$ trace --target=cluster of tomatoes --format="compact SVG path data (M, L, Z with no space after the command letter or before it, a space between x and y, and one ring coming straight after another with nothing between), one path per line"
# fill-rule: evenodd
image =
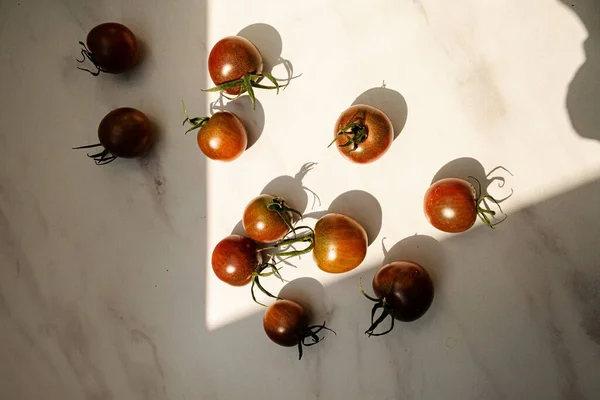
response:
M310 253L317 267L326 272L336 274L348 272L358 267L365 258L369 241L365 229L350 216L334 213L324 215L311 227L299 224L303 216L282 198L264 194L253 199L244 210L242 221L246 236L232 234L219 242L212 252L212 269L221 281L234 286L250 285L253 301L262 305L256 298L255 289L276 300L266 310L263 323L266 334L274 342L283 346L298 346L302 358L302 346L314 345L320 341L319 332L330 329L324 325L310 325L309 310L296 302L273 295L261 283L260 279L273 276L283 281L280 271L282 264L291 258ZM363 295L374 302L371 314L371 325L365 332L370 336L379 336L392 331L395 320L407 322L416 320L425 314L433 302L434 288L430 275L422 266L410 261L396 261L382 267L374 277L372 285L375 296L368 295L360 284ZM216 87L204 91L219 92L227 98L247 94L255 106L255 89L278 90L287 86L293 77L283 81L263 71L263 61L259 50L247 39L232 35L217 42L210 52L207 69ZM488 200L499 206L498 202L468 181L460 178L446 178L432 184L424 196L424 211L429 223L442 231L456 233L471 229L478 215L486 225L492 227L503 220L493 222L496 213L488 206ZM364 104L356 104L344 111L335 124L332 143L344 157L355 163L370 163L382 157L390 148L394 139L394 128L388 116L377 108ZM117 157L136 157L147 151L152 144L151 126L146 115L132 108L121 108L111 111L101 122L98 129L99 143L78 148L104 147L99 153L87 155L100 165L114 161ZM140 57L136 38L128 28L116 23L105 23L94 28L88 33L87 45L81 42L82 63L87 59L96 66L96 72L81 68L95 75L101 73L120 73L135 67ZM243 121L231 111L218 111L211 116L190 118L184 104L185 121L191 126L187 132L198 129L197 139L199 148L210 159L228 162L237 159L247 149L248 137ZM376 333L377 326L390 316L392 321L388 330ZM262 84L265 79L272 84Z

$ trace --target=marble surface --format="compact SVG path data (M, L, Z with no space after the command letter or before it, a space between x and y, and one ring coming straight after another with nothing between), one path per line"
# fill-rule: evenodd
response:
M600 133L599 127L600 4L596 0L458 1L415 0L266 2L226 1L0 0L0 399L590 399L598 397L600 361ZM351 274L331 276L317 270L309 256L284 273L291 282L281 294L310 302L316 319L325 319L338 334L307 350L299 362L295 350L274 346L262 332L262 309L251 302L247 288L228 288L211 275L209 252L220 239L238 228L244 205L263 190L283 196L314 218L328 210L350 213L366 226L371 243L366 261ZM360 275L368 282L382 263L403 258L421 262L433 275L437 293L431 309L419 322L400 324L386 338L365 337L370 307L357 288ZM210 47L221 37L238 33L251 39L263 53L268 68L285 77L286 66L301 75L281 94L260 92L257 113L249 112L246 97L229 104L212 104L219 97L199 90L210 85L205 66ZM490 194L500 197L515 193L501 205L510 217L494 231L479 223L465 234L445 235L428 225L421 210L422 195L435 177L471 174L482 178ZM121 106L137 107L150 116L161 138L150 154L140 160L119 160L101 169L71 147L95 140L97 123L109 110ZM389 152L378 162L364 166L351 165L327 146L338 114L354 102L372 103L388 112L399 134ZM129 25L144 45L144 62L130 75L93 77L75 69L79 42L93 26L111 19ZM193 135L183 136L181 98L198 115L223 106L242 114L255 142L239 160L230 164L208 162L199 152ZM268 281L268 288L276 292L284 286Z

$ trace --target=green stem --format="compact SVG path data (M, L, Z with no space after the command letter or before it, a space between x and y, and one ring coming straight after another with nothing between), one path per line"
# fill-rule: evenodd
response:
M493 229L495 228L495 226L506 220L507 216L503 211L500 205L500 202L493 197L489 195L483 195L482 190L481 182L476 178L472 176L467 177L477 182L478 186L476 190L476 197L475 204L478 216L482 221L486 225ZM489 200L497 206L499 210L503 215L503 218L493 223L488 216L488 214L492 216L492 218L496 219L496 212L491 209L486 202L486 200Z
M185 133L185 134L196 129L200 129L209 122L210 117L200 117L190 118L184 102L182 98L182 104L185 117L186 117L183 122L182 125L186 125L186 122L190 124L192 126Z
M329 331L337 335L335 331L325 326L327 325L325 321L320 325L314 325L306 327L301 334L301 338L298 343L299 359L300 360L302 359L303 351L303 346L309 347L319 343L324 340L324 337L319 337L317 334L323 330ZM308 338L312 339L312 342L306 342Z
M368 128L362 124L357 120L351 123L340 129L328 147L329 147L339 139L339 137L344 136L347 141L343 144L337 146L339 147L348 147L353 146L346 153L350 153L354 151L358 148L359 144L363 143L368 137Z

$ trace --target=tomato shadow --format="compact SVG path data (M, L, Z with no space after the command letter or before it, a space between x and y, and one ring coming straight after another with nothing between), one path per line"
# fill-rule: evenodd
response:
M420 265L428 271L437 289L443 281L443 273L442 266L444 262L444 250L441 244L435 238L425 235L416 234L403 239L395 244L391 248L387 249L385 245L385 238L382 239L382 248L384 256L384 261L382 266L397 261L411 261Z
M598 17L600 13L600 3L596 0L561 0L569 9L576 13L586 28L588 35L583 45L586 58L584 62L576 73L569 85L566 100L566 106L574 129L583 137L600 141L600 114L597 106L600 101L600 80L598 80L598 71L600 67L600 25Z
M513 176L509 170L502 166L497 166L486 173L484 166L476 159L468 157L462 157L449 162L446 164L436 173L431 182L432 184L446 178L460 178L468 181L477 186L477 182L468 177L474 177L481 185L481 195L486 196L490 195L488 190L492 184L497 183L497 187L502 190L505 186L507 177ZM498 203L502 203L512 196L513 189L502 198L497 199Z
M271 73L277 66L281 65L285 68L288 80L293 77L293 66L290 61L281 57L283 47L281 35L273 26L262 23L256 23L248 26L242 29L237 35L245 38L252 42L258 49L263 59L263 73Z
M318 219L329 213L338 213L346 215L356 220L366 231L368 238L368 244L371 245L379 235L382 224L382 208L379 202L374 196L367 192L360 190L352 190L342 194L332 201L332 203L326 211L313 212L305 215L305 218L309 218Z
M228 111L233 113L241 119L248 134L248 142L246 150L250 149L259 139L263 133L265 122L265 116L264 109L259 99L255 100L256 107L253 111L253 105L249 96L245 95L231 101L224 102L224 96L221 94L218 99L210 103L210 111L211 115L218 111Z
M406 123L408 115L408 110L406 101L400 93L394 90L383 87L376 87L366 91L357 97L351 105L364 104L377 108L384 112L390 119L392 123L394 131L394 139L398 138Z
M310 312L310 323L318 324L331 320L331 313L332 309L327 305L325 289L319 281L310 277L301 277L293 280L287 283L279 292L278 296L281 298L291 300L301 304L304 308Z
M312 198L311 210L317 204L321 204L320 200L317 194L303 184L304 177L318 164L309 162L302 165L300 169L294 176L284 175L277 177L270 181L259 194L269 194L278 197L284 198L290 207L304 214L309 205L309 194ZM241 219L235 226L231 233L233 234L246 235Z

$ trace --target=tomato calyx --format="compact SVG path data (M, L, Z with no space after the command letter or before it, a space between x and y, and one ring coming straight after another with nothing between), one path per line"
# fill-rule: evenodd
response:
M269 90L276 90L278 95L280 89L286 88L289 84L290 80L297 77L291 77L287 79L282 79L276 78L269 73L263 73L259 74L253 73L247 73L240 78L231 81L225 82L219 85L209 89L203 89L204 92L217 92L238 87L241 87L240 94L235 97L231 98L224 95L227 99L232 100L237 98L245 92L247 92L251 100L254 112L256 109L256 99L253 88ZM274 84L272 86L263 85L257 82L262 78L266 78ZM280 84L279 81L288 81L284 84Z
M275 276L283 282L285 282L279 271L281 267L277 268L276 264L272 263L264 263L257 268L252 274L251 285L251 294L253 301L259 305L266 307L266 305L258 301L255 294L254 290L255 286L264 294L270 298L279 299L279 297L272 294L260 284L260 278L263 277ZM270 272L262 272L267 269L270 269Z
M188 123L192 126L184 133L186 134L196 129L201 129L210 119L210 117L198 117L190 118L187 111L185 104L182 99L182 104L185 117L186 117L183 122L182 125L183 127L187 123Z
M79 69L87 72L94 76L98 76L102 72L106 72L106 70L104 69L96 62L94 57L90 50L87 47L84 42L80 41L78 42L82 47L81 52L82 58L81 60L77 59L75 60L80 64L84 62L87 58L94 66L98 70L94 72L86 68L76 67Z
M300 226L291 231L281 240L267 247L262 248L261 251L275 249L288 248L297 243L309 243L306 248L299 250L292 250L277 252L270 257L278 257L280 262L284 261L290 258L300 256L308 253L312 251L315 245L314 230L307 226ZM307 234L299 236L296 231L305 229L309 231ZM294 237L288 238L287 237L290 233L294 233Z
M283 220L290 230L291 232L295 233L295 229L293 225L289 215L290 213L295 214L302 218L302 214L298 211L288 206L283 198L276 197L267 205L267 209L271 211L276 212Z
M360 290L365 297L375 303L372 308L371 313L371 325L365 332L369 337L374 336L382 336L392 331L394 327L394 318L393 316L394 310L384 297L380 299L371 296L366 293L363 286L361 276L360 283ZM391 322L390 326L386 331L378 333L374 333L375 329L388 317L391 317ZM382 311L379 317L375 320L375 315L380 308Z
M95 154L87 154L88 157L93 159L96 165L105 165L110 163L118 157L114 155L106 148L104 150ZM71 148L74 149L85 149L98 147L102 147L101 142L96 144L88 145Z
M482 195L482 189L480 181L476 178L472 176L468 176L469 179L472 179L477 182L478 186L476 190L476 208L477 214L484 224L488 226L493 229L495 229L495 226L506 220L507 216L503 211L500 205L499 201L490 195ZM497 221L493 222L490 220L490 216L494 219L496 219L496 212L490 208L490 206L485 202L488 200L495 204L503 215L503 218ZM507 197L507 198L511 196L513 192Z
M331 329L326 326L325 320L322 325L315 325L309 326L304 329L301 334L301 338L298 343L299 360L303 359L302 358L303 352L303 346L307 347L312 346L323 341L325 337L319 337L317 334L323 330L325 330L332 332L336 335L338 334ZM311 342L307 342L308 338L312 340Z
M347 140L347 142L337 146L342 148L352 146L345 152L348 154L354 151L358 148L359 144L363 143L368 137L368 128L362 124L357 119L351 123L340 129L328 147L329 147L338 140L339 137L344 136Z

